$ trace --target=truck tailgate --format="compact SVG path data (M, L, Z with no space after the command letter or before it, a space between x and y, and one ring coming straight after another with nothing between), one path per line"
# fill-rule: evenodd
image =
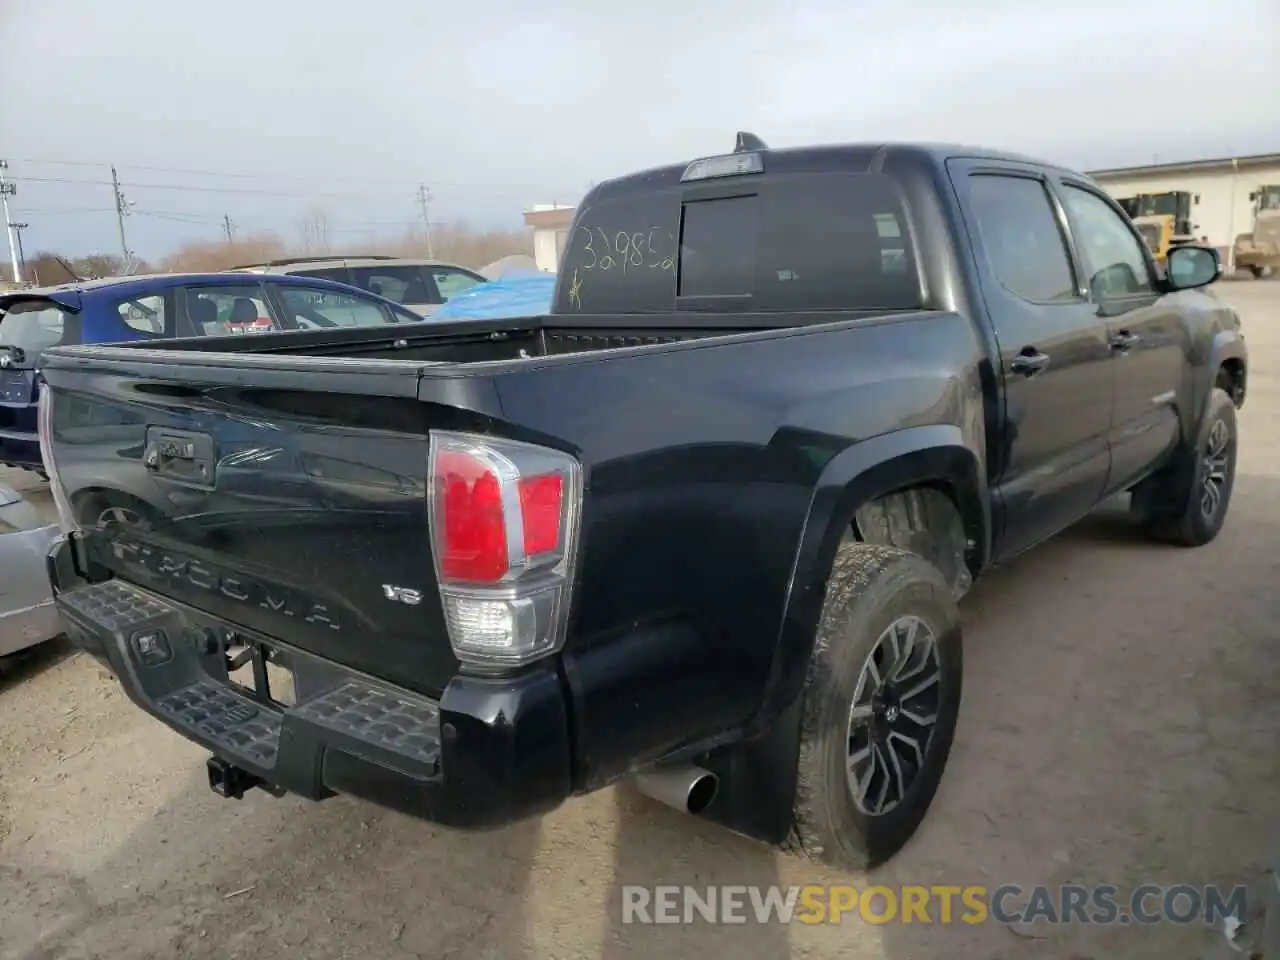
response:
M433 580L426 485L429 428L472 422L478 414L454 406L418 402L419 368L409 362L237 357L234 371L218 365L218 357L181 356L178 367L133 350L127 359L56 361L45 370L52 394L48 438L64 503L81 528L88 558L125 580L241 628L436 697L457 670ZM456 396L466 403L466 386Z

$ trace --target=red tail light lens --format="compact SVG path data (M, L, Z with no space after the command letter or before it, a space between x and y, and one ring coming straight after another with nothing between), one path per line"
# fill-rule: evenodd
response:
M559 544L561 519L563 511L562 502L564 485L562 476L555 474L521 479L518 483L525 555L533 556L555 550Z
M441 575L444 579L486 583L498 582L508 571L509 564L501 485L498 475L482 461L466 453L445 450L436 459L434 480L438 494L439 518L442 537L438 549Z

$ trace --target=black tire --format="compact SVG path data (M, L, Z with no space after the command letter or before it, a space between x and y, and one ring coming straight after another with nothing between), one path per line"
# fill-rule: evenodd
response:
M1157 539L1181 546L1202 546L1216 538L1224 524L1234 484L1238 444L1236 408L1226 389L1214 387L1195 443L1181 448L1168 468L1136 489L1133 504L1148 533ZM1208 509L1207 488L1210 484L1217 487L1217 497L1212 509ZM1215 454L1219 440L1224 434L1226 446Z
M962 680L962 648L958 609L945 578L921 557L893 547L860 543L849 537L838 548L822 611L806 686L791 836L786 845L788 851L832 865L855 870L878 866L899 851L921 824L938 788L952 744L960 704ZM868 662L886 649L881 641L892 625L907 623L913 618L931 632L937 680L913 699L900 698L898 711L881 701L879 717L851 732L855 694L865 704L866 690L859 691L859 681ZM866 800L860 807L846 773L851 752L861 752L875 738L883 774L871 773ZM865 809L896 761L906 786L896 804L878 813ZM891 709L894 723L905 723L924 744L919 755L895 735L892 754L885 753L884 725ZM917 671L897 690L907 694L928 675ZM927 730L911 719L932 708L936 720ZM873 754L863 764L878 762ZM881 671L888 660L878 660Z
M1249 265L1248 268L1250 272L1255 279L1263 279L1265 274L1264 268L1259 265Z

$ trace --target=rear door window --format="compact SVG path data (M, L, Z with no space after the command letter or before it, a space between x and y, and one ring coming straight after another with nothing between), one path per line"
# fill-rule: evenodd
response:
M278 289L288 314L299 329L314 329L340 327L363 327L384 325L394 321L385 307L375 301L354 295L302 286L281 285Z
M224 286L192 287L185 291L187 313L197 331L207 336L252 335L278 331L286 328L278 323L271 311L261 285Z
M1039 179L1008 174L981 173L969 177L969 196L989 267L1001 286L1023 300L1038 303L1065 302L1077 299L1076 284L1064 236L1060 228L1046 188Z

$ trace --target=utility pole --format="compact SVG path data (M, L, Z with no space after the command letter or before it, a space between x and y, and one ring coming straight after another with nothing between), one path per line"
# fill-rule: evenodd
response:
M21 275L17 253L17 246L15 240L14 226L11 220L8 202L8 197L16 194L16 185L5 181L5 171L9 168L6 160L0 159L0 205L6 225L7 235L12 273L12 277L15 282L21 282Z
M112 164L111 169L113 187L119 234L123 260L123 273L131 274L134 262L133 255L128 247L124 224L124 217L130 214L130 203L125 199L120 185L116 168Z
M23 222L9 222L8 226L13 229L16 234L18 259L21 274L25 275L26 264L22 240L22 231L29 228L29 223ZM21 275L18 279L22 279Z
M431 225L429 213L430 192L425 184L421 184L417 196L424 225L428 258L433 258Z
M223 222L227 243L230 244L233 242L234 232L234 225L228 215L224 214Z

